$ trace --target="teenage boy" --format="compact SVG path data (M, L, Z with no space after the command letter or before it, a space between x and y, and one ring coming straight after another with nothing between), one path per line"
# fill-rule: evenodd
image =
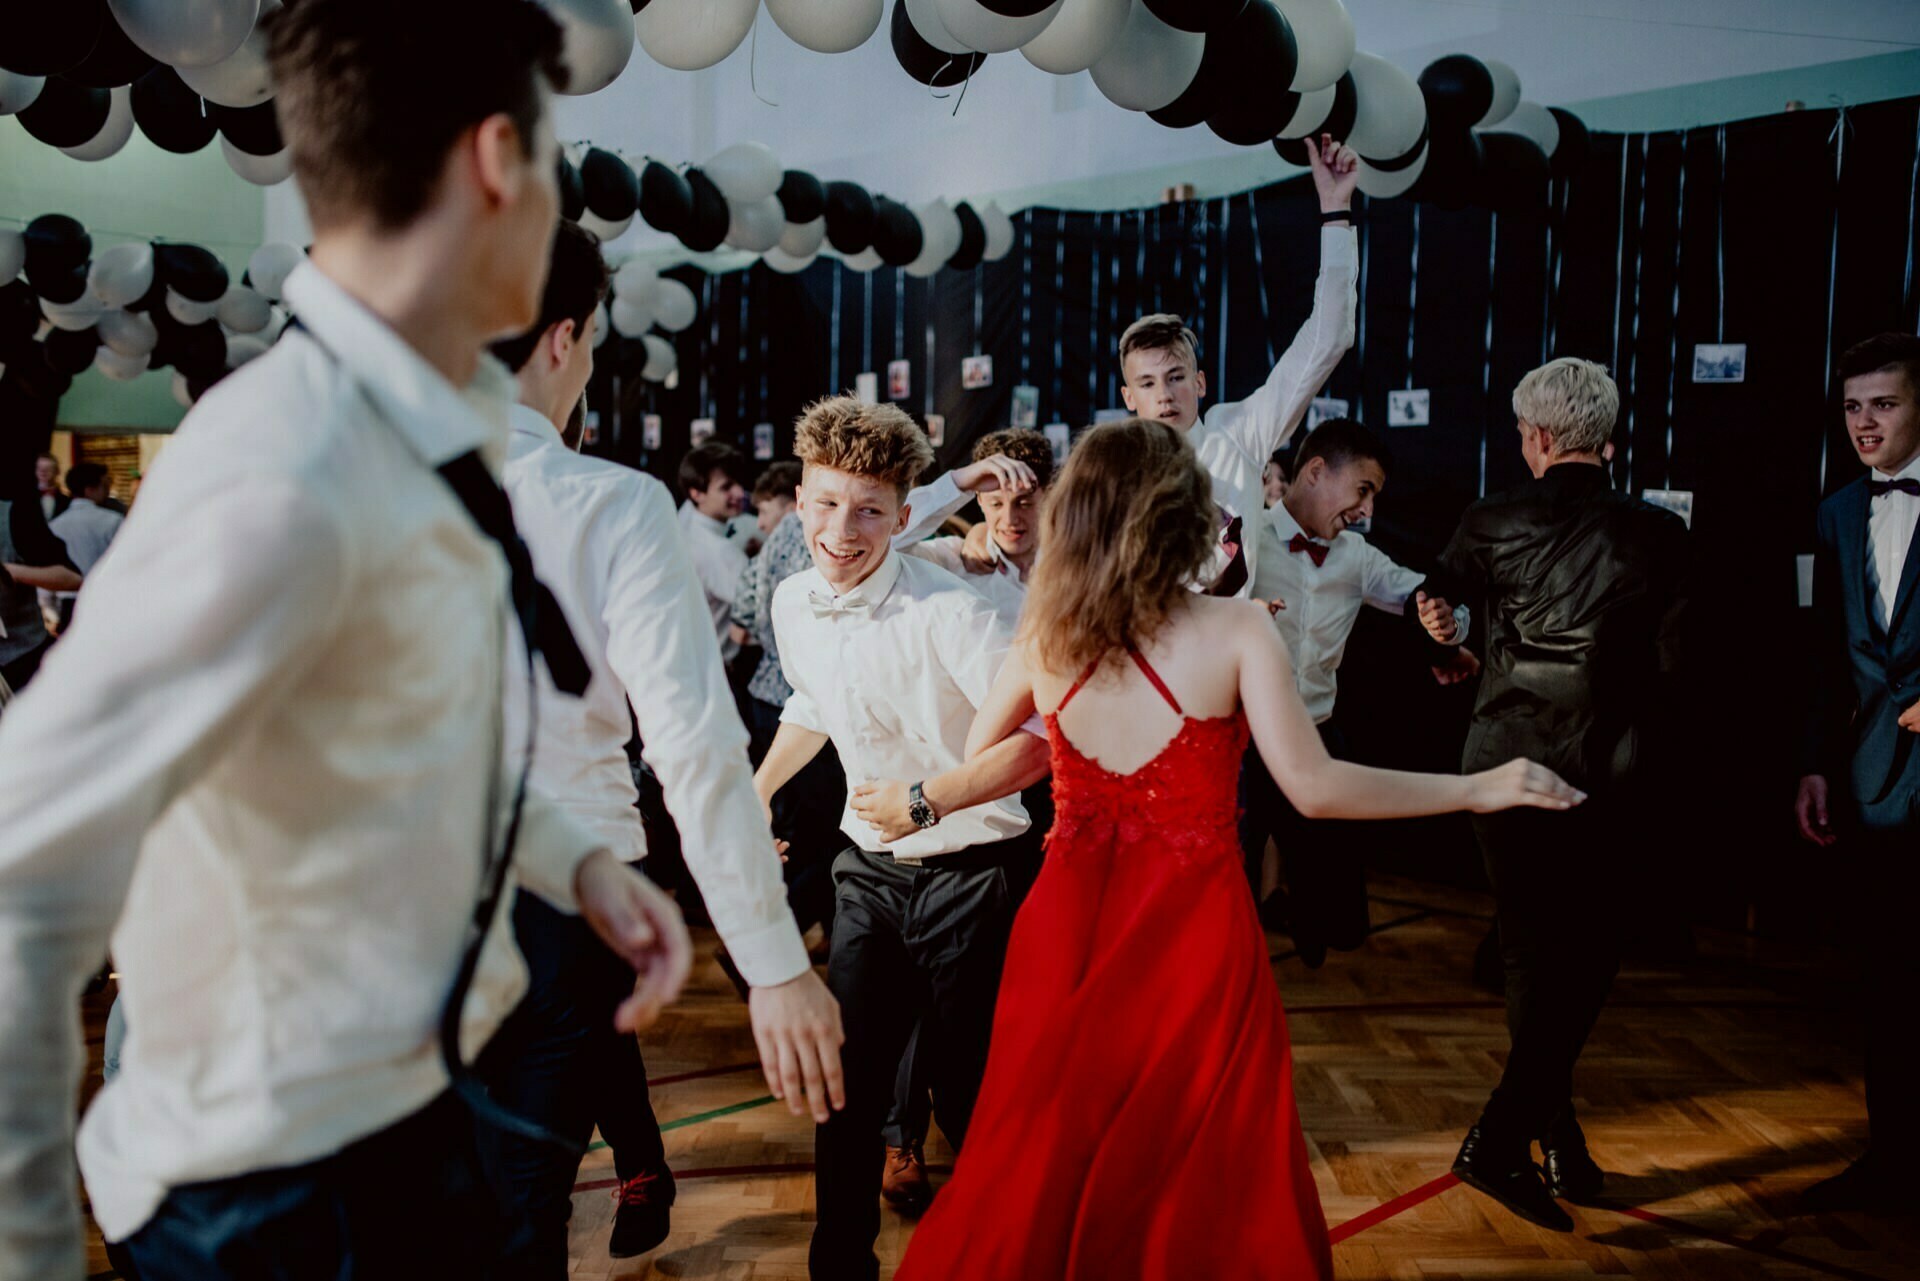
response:
M729 535L729 523L746 509L748 466L740 451L723 442L709 442L690 451L681 461L677 476L685 499L678 513L686 544L703 587L715 632L725 661L732 662L741 647L730 634L731 604L750 559L743 546Z
M895 544L900 550L943 566L985 596L1008 627L1015 628L1040 547L1041 506L1054 474L1052 444L1038 431L1015 428L987 433L975 442L969 463L908 494L911 520ZM977 499L985 519L965 536L926 537L967 504Z

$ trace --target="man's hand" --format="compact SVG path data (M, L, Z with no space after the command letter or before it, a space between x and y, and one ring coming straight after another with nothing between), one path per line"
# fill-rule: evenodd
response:
M744 647L750 643L751 637L747 629L736 623L729 623L728 636L731 643L737 646Z
M1254 603L1264 606L1271 617L1287 608L1284 600L1277 598L1266 600L1255 598Z
M1795 814L1800 833L1805 840L1823 848L1834 845L1838 838L1831 828L1829 816L1829 789L1827 780L1822 775L1807 775L1800 779L1795 805Z
M839 1050L844 1041L839 1005L811 969L784 984L752 988L749 1001L751 1026L769 1088L775 1098L785 1100L794 1116L810 1111L816 1123L825 1124L833 1111L845 1108L845 1091Z
M1433 640L1442 645L1458 644L1459 635L1453 607L1444 597L1432 596L1423 591L1416 594L1418 620Z
M670 899L641 874L602 849L584 859L575 875L575 890L582 915L604 942L636 970L635 991L617 1009L614 1020L617 1030L634 1033L651 1024L679 994L689 972L692 956L691 942L679 911Z
M856 815L875 829L885 843L894 842L919 830L909 812L908 784L895 780L861 783L853 789L851 805Z
M972 526L964 538L960 553L963 568L970 574L985 575L998 572L1002 566L994 554L990 532L986 524L982 522Z
M1911 732L1920 733L1920 702L1916 702L1913 706L1909 707L1898 719L1897 724L1902 728Z
M954 471L953 475L956 485L962 492L977 493L1001 489L1014 494L1029 492L1036 487L1036 476L1028 465L1004 455L995 455Z
M1319 197L1321 212L1326 213L1350 209L1358 175L1358 155L1344 144L1333 141L1330 134L1322 134L1318 140L1309 137L1306 141L1313 181Z
M1454 657L1442 664L1433 666L1430 670L1438 683L1445 687L1470 680L1479 674L1482 666L1476 656L1469 650L1461 648Z

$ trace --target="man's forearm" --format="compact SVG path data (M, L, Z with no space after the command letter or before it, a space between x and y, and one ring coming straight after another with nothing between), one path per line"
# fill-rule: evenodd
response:
M8 576L19 585L58 592L78 591L83 581L82 576L72 569L62 566L31 566L7 563L4 567Z
M828 741L826 734L804 728L792 722L783 721L754 778L755 790L763 804L769 804L774 796L807 764L817 755Z
M923 782L923 794L940 816L1012 795L1044 778L1049 772L1049 747L1046 741L1028 732L1018 731L954 769Z

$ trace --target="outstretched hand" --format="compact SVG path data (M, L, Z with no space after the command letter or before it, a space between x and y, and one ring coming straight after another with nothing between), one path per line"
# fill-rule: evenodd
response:
M1319 197L1322 213L1349 209L1357 185L1359 156L1349 146L1333 140L1330 134L1322 134L1317 138L1309 137L1306 141L1313 181Z
M839 1051L845 1038L838 1004L815 973L809 970L789 981L775 986L752 988L749 999L750 1021L769 1090L776 1099L785 1100L794 1116L810 1112L816 1123L825 1124L833 1111L845 1107L845 1087Z
M1472 776L1472 812L1489 813L1520 807L1567 810L1585 801L1586 794L1570 785L1553 771L1524 758L1517 758L1503 765Z
M609 947L636 970L635 990L615 1011L615 1027L624 1032L636 1032L649 1025L678 996L690 970L693 947L676 904L638 871L620 862L610 851L598 850L580 865L574 885L582 916Z

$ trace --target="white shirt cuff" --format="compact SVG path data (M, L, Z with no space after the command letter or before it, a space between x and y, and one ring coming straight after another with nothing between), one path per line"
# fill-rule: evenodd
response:
M772 987L789 981L808 971L812 967L801 934L790 914L783 913L783 919L743 934L735 932L723 938L728 952L742 975L751 987Z

